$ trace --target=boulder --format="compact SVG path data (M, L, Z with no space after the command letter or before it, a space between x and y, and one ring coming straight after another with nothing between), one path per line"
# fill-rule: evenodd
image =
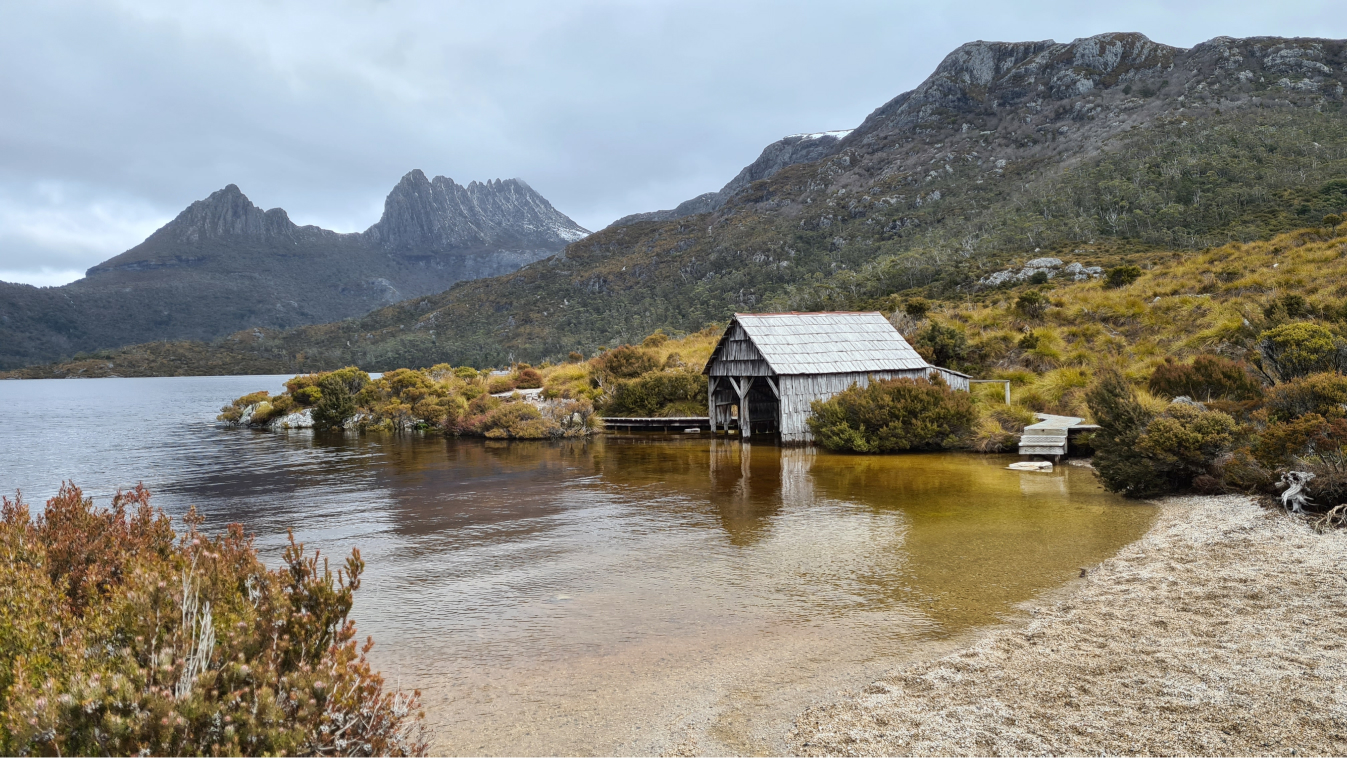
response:
M305 409L282 416L274 420L272 423L273 428L282 429L309 429L313 428L312 411L306 407Z

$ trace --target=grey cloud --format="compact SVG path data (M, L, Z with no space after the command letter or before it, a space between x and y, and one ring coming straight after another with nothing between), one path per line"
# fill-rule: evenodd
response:
M722 185L771 141L795 132L851 128L882 102L919 83L952 48L971 39L1068 39L1106 31L1137 30L1165 43L1187 46L1224 33L1342 36L1346 16L1341 3L1208 2L1187 4L963 3L614 2L461 4L387 2L186 4L175 2L36 3L0 5L0 103L0 273L33 282L41 271L81 270L130 246L192 201L233 182L261 207L285 207L295 221L355 232L377 221L383 196L412 167L460 181L521 177L586 228L596 229L625 214L667 207ZM63 187L60 197L43 196L43 187Z

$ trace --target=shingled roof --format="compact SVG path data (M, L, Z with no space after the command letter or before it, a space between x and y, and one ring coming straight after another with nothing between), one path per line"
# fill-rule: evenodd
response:
M743 328L774 372L779 375L824 374L874 371L916 370L930 366L910 345L880 312L821 312L807 313L735 314L734 318ZM722 347L719 343L707 365L715 360Z

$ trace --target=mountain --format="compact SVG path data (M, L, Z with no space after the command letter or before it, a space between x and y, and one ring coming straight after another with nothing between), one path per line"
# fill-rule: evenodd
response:
M511 359L535 362L640 339L655 330L693 331L738 311L885 308L908 296L974 301L1007 296L982 282L994 272L1044 256L1087 265L1149 264L1154 260L1319 224L1324 216L1345 212L1345 40L1270 38L1213 39L1189 49L1160 45L1137 33L1110 33L1069 42L972 42L954 50L920 86L881 105L856 128L797 161L804 138L770 147L723 191L700 206L624 220L510 274L457 284L443 293L403 301L349 321L233 335L219 347L264 358L290 370L357 364L372 370L440 363L499 365Z
M705 193L680 204L673 209L633 214L623 217L612 223L610 227L626 226L647 221L665 221L718 210L738 192L752 182L769 178L787 166L815 161L832 153L840 140L848 135L851 130L790 135L771 144L763 150L758 159L743 169L719 191Z
M313 226L296 226L283 209L260 210L233 184L193 204L137 246L89 269L84 279L51 289L0 282L0 366L15 367L87 351L158 340L212 340L249 326L281 329L348 318L396 301L442 291L459 281L503 274L550 255L589 234L519 179L460 185L445 177L428 178L418 169L406 174L386 199L382 218L362 234L341 234Z

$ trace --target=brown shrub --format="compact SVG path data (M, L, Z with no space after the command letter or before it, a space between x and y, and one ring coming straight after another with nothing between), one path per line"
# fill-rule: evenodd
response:
M238 524L213 539L197 532L201 519L189 512L184 534L176 535L167 516L150 508L148 492L142 486L114 498L111 509L96 509L74 485L66 485L35 520L21 500L2 499L0 527L0 750L5 754L101 755L424 754L426 745L416 696L390 692L365 658L373 643L358 647L349 613L364 565L356 551L336 574L292 539L281 568L269 572Z

